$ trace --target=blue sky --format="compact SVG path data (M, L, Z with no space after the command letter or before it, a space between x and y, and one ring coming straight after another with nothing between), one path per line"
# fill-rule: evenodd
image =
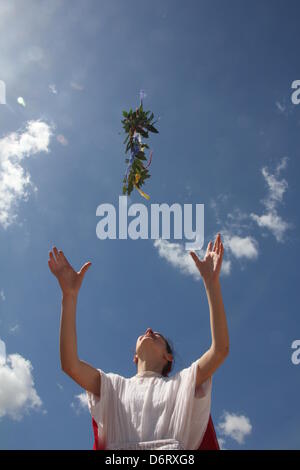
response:
M275 1L159 1L20 1L2 0L0 7L0 79L6 84L6 104L0 104L0 341L0 448L5 449L92 449L93 442L91 419L83 396L84 390L60 370L59 339L61 295L57 282L48 269L48 252L55 244L78 270L86 260L92 262L79 295L77 314L78 356L95 367L129 377L136 373L132 359L137 337L149 326L170 338L175 347L175 373L201 356L210 345L209 311L203 284L193 269L183 243L176 240L99 240L96 235L96 207L103 203L118 204L125 167L122 111L138 106L140 89L145 90L144 108L154 112L159 132L147 141L153 151L151 177L143 189L150 195L149 203L134 191L130 203L205 204L205 246L220 230L225 248L221 283L230 336L230 355L214 375L211 412L221 445L227 449L300 449L299 365L292 363L292 342L300 339L298 286L299 234L299 145L300 107L291 102L292 82L300 78L298 55L299 2ZM25 106L17 103L22 96Z

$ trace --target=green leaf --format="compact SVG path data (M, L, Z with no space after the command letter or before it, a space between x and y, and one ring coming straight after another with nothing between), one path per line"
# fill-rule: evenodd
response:
M140 171L138 172L142 171L143 165L142 167L142 162L140 160L136 160L136 166L134 167L138 170Z
M140 160L147 160L145 156L144 152L141 152L141 151L137 153L136 157Z
M148 132L145 131L141 129L140 131L139 129L139 132L143 137L148 138L149 136Z
M153 133L159 133L156 128L151 125L149 125L148 124L147 129Z

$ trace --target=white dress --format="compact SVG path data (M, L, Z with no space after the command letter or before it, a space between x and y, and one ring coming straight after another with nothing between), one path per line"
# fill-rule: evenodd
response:
M194 361L190 366L169 377L164 377L160 374L153 371L147 371L141 372L132 377L127 378L115 373L105 373L102 369L98 369L101 375L101 390L98 396L86 390L89 409L98 426L98 436L107 449L175 449L194 450L199 448L207 426L210 414L211 402L212 376L208 378L202 385L195 396L197 365L198 361Z

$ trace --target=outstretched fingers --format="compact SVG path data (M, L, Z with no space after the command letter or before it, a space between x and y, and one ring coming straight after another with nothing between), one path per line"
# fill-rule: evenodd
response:
M59 263L61 259L56 246L55 247L54 245L53 250L55 257L56 262Z
M68 264L69 266L69 263L62 250L59 250L58 253L59 253L60 259L63 264Z
M55 274L55 269L53 265L53 263L49 258L48 263L48 265L52 273Z
M219 235L219 239L218 250L218 254L222 254L222 256L224 252L224 248L223 243L221 237L221 235Z
M207 246L206 255L208 255L208 254L212 249L212 244L213 246L212 241L210 241Z
M213 249L214 250L211 250L215 252L217 247L218 237L218 235L217 235L214 242Z
M49 257L48 264L51 271L54 275L56 273L58 268L59 268L67 263L67 261L63 254L63 253L60 249L58 252L57 247L54 246L52 250L50 251L49 252Z
M49 251L49 257L52 265L54 268L57 264L57 262L52 251Z
M220 240L220 243L219 248L217 253L218 255L218 265L219 269L221 269L222 259L223 261L224 248L223 244Z
M52 251L49 251L49 254L48 265L51 271L55 276L57 272L57 270L59 267L59 266L56 260Z
M191 251L189 253L193 259L196 264L197 264L198 258L198 257L195 252Z
M196 265L199 270L202 268L202 261L200 260L196 254L196 253L191 251L190 254L192 257Z
M215 252L218 254L219 248L220 247L221 237L220 233L218 233L215 239L213 250Z
M221 258L223 258L224 251L224 247L222 241L221 243Z
M217 241L216 252L219 256L220 255L221 249L221 239L220 234L218 234L218 239Z

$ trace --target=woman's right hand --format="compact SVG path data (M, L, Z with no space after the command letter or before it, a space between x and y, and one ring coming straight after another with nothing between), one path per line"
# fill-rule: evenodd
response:
M70 294L73 295L77 295L81 286L84 276L87 270L88 270L92 263L88 262L83 265L79 272L76 272L69 263L61 250L58 251L56 247L53 247L54 255L50 250L49 255L48 266L53 274L57 279L64 295Z

